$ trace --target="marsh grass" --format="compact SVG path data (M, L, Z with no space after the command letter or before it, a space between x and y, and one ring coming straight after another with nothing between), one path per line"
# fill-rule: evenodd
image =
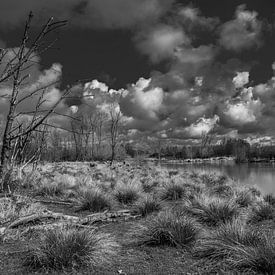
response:
M186 197L186 191L184 185L180 183L172 182L168 182L170 183L164 183L159 192L160 199L163 200L173 201L181 199L185 197Z
M231 255L233 250L235 246L242 245L250 246L255 245L261 242L261 236L258 231L246 225L239 220L235 219L233 221L221 225L212 231L207 231L205 235L197 244L194 252L194 256L202 258L208 258L212 260L221 260Z
M137 184L133 183L126 184L128 183L118 183L114 191L114 196L118 202L119 202L126 205L131 204L132 204L138 200L141 197L142 193L141 187Z
M244 207L244 208L249 206L253 204L255 200L253 197L252 193L248 190L243 190L239 192L236 192L235 197L235 201L239 206L240 207Z
M194 220L188 217L184 216L179 216L175 214L170 211L163 211L165 212L160 212L158 216L152 219L149 219L146 224L142 229L140 233L140 242L143 244L155 246L162 246L164 245L184 248L189 249L193 246L197 239L198 238L199 230Z
M211 188L209 193L211 194L209 195L217 196L223 198L231 198L234 194L233 188L229 185L221 184L223 185L218 185Z
M264 196L263 199L265 202L273 206L275 206L275 199L274 195L270 194L268 194Z
M227 260L228 263L237 269L241 271L246 270L251 270L256 272L259 274L266 274L271 275L275 273L275 244L274 233L270 232L262 232L260 241L256 242L255 244L249 245L236 245L232 247L232 252Z
M255 224L260 223L266 221L275 221L275 208L271 205L267 203L259 203L259 204L252 208L252 211L248 217L248 223Z
M65 190L64 185L63 185L60 183L45 181L43 181L35 187L34 192L35 195L44 197L45 196L53 197L54 196L59 197L63 195Z
M24 265L31 270L69 270L87 267L93 268L110 262L117 252L119 247L112 237L108 234L101 233L86 229L84 230L79 230L75 228L61 228L45 231L45 232L37 247L29 251L24 260Z
M139 213L142 217L146 217L148 215L152 213L157 212L161 210L163 206L163 202L162 202L157 198L152 195L145 195L136 202L135 206L137 213Z
M79 192L78 201L78 205L76 209L76 211L83 211L100 212L102 211L111 209L113 205L111 198L98 188L93 188L91 189L86 189L82 190Z
M220 199L221 198L203 197L199 196L190 201L187 205L183 207L183 211L191 216L201 223L211 227L220 225L220 224L229 222L235 218L239 213L237 205L233 201Z

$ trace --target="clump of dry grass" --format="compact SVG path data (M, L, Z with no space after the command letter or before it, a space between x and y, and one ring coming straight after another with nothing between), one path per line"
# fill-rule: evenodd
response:
M86 189L82 190L79 192L78 203L77 211L85 211L85 210L93 212L100 212L106 210L108 210L112 208L112 201L110 197L97 188L94 188L90 189Z
M119 247L119 246L110 235L93 231L87 229L81 230L74 228L59 228L46 231L45 232L40 241L38 247L31 250L25 258L24 263L25 266L32 270L43 270L47 271L52 270L62 271L82 268L87 267L93 268L110 262L117 252Z
M240 221L234 220L233 222L222 225L215 230L210 232L196 244L194 256L215 261L224 261L227 265L240 271L245 271L256 272L262 274L274 274L275 270L275 243L274 234L271 232L263 232L246 225Z
M183 207L183 211L195 218L199 222L208 226L217 226L223 223L226 223L234 219L238 214L238 209L237 204L230 200L224 200L219 198L211 197L203 197L199 196L190 201L188 204Z
M141 187L138 184L134 183L128 183L130 184L124 183L118 183L114 191L114 196L118 202L122 203L123 204L132 204L138 200L141 197L142 193Z
M155 246L164 245L181 247L190 249L198 239L199 229L197 225L194 220L189 217L182 215L178 215L169 211L163 211L165 212L160 212L158 216L152 219L147 221L146 225L140 230L139 234L139 238L140 242L147 245L151 245Z
M273 206L275 206L275 199L274 195L270 194L268 194L264 196L263 199L265 202Z
M255 200L253 197L252 193L248 190L241 190L240 192L236 192L235 197L235 201L239 206L240 207L247 207L253 204Z
M154 212L160 211L162 207L162 203L159 200L159 199L151 195L146 195L139 199L135 205L137 213L138 213L143 217L144 217Z
M194 253L196 257L204 258L208 258L212 260L220 260L231 255L232 251L236 245L245 245L249 246L256 245L261 241L261 237L258 231L253 229L249 227L239 220L235 219L230 222L221 225L212 231L207 231L204 237L200 239L197 243Z
M211 188L210 191L210 195L217 196L223 198L231 198L234 194L233 188L229 185L223 184L222 185L218 185Z
M160 190L160 194L159 195L162 200L175 201L183 198L186 197L186 190L184 185L180 183L176 182L168 182L170 183L165 183Z
M65 190L64 185L60 183L52 182L46 180L41 182L36 186L35 185L34 194L37 196L47 196L51 197L55 196L58 197L63 195Z
M259 203L259 204L254 207L253 207L252 211L248 217L248 222L252 224L256 224L265 221L275 221L275 208L271 205L267 203Z

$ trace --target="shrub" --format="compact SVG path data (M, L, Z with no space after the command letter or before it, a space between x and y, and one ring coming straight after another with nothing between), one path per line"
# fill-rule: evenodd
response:
M141 235L141 239L142 243L149 245L161 245L176 246L180 247L189 248L194 244L198 236L199 230L194 220L182 215L181 216L174 214L170 211L162 212L157 216L153 219L148 221L147 225L143 229Z
M156 198L150 195L146 195L137 202L136 205L137 212L143 216L144 217L154 212L161 210L162 206L160 201Z
M75 228L60 228L46 231L37 248L32 249L26 257L24 261L24 265L31 269L36 270L42 269L47 270L57 270L78 269L84 267L92 267L92 268L110 261L117 251L119 245L107 234L99 233L87 229L83 230L78 230Z
M230 221L237 216L238 212L237 205L233 203L235 202L223 200L218 198L206 198L204 199L200 198L196 198L190 202L190 204L183 208L184 211L195 218L200 222L209 226L217 226L221 224L221 223L225 223Z
M181 199L186 196L186 192L184 187L185 186L179 183L172 183L174 182L166 184L162 187L162 188L160 192L160 198L163 200L168 200L172 201Z
M138 200L141 194L141 191L139 187L135 184L118 184L115 189L115 191L114 195L118 202L125 204L131 204Z
M269 220L275 220L275 210L273 206L269 204L265 203L261 203L252 209L252 213L250 215L248 219L248 222L254 224Z
M110 198L97 188L92 188L94 189L87 189L81 192L80 195L79 201L79 205L77 209L79 211L83 211L87 210L93 212L98 212L106 210L111 209L112 205L110 199Z

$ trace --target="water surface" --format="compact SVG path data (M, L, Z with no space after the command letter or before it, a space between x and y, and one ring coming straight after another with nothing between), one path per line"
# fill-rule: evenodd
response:
M223 173L227 175L235 180L240 184L250 185L253 186L253 185L257 186L260 191L265 194L267 193L271 193L275 195L275 163L251 163L235 164L234 162L196 163L186 163L182 164L172 163L168 163L162 162L161 166L177 169L186 169L196 171Z

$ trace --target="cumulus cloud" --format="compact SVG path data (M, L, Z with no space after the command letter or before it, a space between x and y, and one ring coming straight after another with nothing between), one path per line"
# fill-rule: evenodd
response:
M233 82L235 86L235 88L241 88L247 84L249 83L249 72L237 72L237 75L233 78Z
M129 116L133 116L140 119L151 119L155 120L158 116L157 114L161 107L163 102L164 96L164 92L161 88L157 87L150 88L151 79L140 78L136 84L131 85L128 89L129 92L127 94L122 100L122 110Z
M216 125L219 121L219 117L216 115L212 118L208 118L208 119L203 117L199 119L199 120L192 124L188 127L185 128L185 130L188 134L189 136L194 138L199 137L203 134L206 134L210 132Z
M209 17L205 17L201 15L201 13L199 9L191 6L187 6L179 8L178 14L178 18L179 22L183 24L184 28L189 32L193 34L199 32L203 31L201 30L206 30L210 31L214 30L217 26L219 22L218 18Z
M258 97L258 99L253 99L253 95L252 90L251 88L244 90L241 95L237 100L237 102L227 102L226 110L223 112L233 125L243 125L249 123L257 122L257 121L261 115L261 111L263 110L263 104Z
M179 46L186 45L190 44L190 41L182 29L177 28L167 25L160 25L153 28L148 31L139 33L135 39L137 48L144 54L148 55L153 62L157 62L169 57L173 57L175 51Z
M242 5L237 8L235 15L235 19L234 19L223 24L220 31L220 39L219 41L222 46L227 49L230 50L238 51L250 48L254 46L260 46L262 42L261 40L262 24L257 18L258 13L254 11L250 11L246 10L244 5Z

